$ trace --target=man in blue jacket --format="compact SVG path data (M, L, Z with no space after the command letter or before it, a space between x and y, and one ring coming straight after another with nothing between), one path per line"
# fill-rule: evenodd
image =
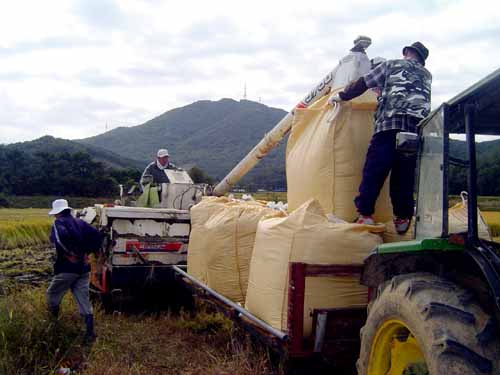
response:
M97 230L82 220L75 218L71 215L71 209L65 199L58 199L53 202L49 215L56 215L51 231L50 238L56 249L56 260L54 266L54 276L46 292L48 308L54 318L58 318L60 303L65 293L70 289L78 306L79 311L85 322L86 330L84 341L89 343L95 339L94 323L92 306L89 299L89 281L90 267L88 261L88 253L97 251L102 243L102 236Z

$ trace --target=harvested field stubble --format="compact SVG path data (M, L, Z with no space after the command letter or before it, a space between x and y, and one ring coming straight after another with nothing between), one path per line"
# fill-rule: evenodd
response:
M0 295L5 294L7 289L20 287L24 285L38 285L48 279L52 273L52 264L51 260L53 256L54 252L52 248L47 246L41 246L37 247L32 247L9 249L0 249Z
M46 279L51 275L50 248L47 244L51 222L46 210L0 210L0 374L49 374L61 367L70 367L79 374L223 374L257 375L282 373L281 369L273 367L266 352L253 344L244 336L236 335L230 322L220 315L212 313L199 306L196 316L185 312L133 315L121 314L105 315L98 307L95 311L98 339L91 347L81 346L81 339L83 326L74 303L69 294L64 298L61 316L57 323L50 320L46 312L45 297ZM500 240L500 212L483 211L483 215L497 241ZM17 287L5 287L6 280L21 281L21 285L16 281ZM19 244L41 243L44 245L19 248ZM7 236L3 231L9 224L13 229ZM26 283L42 285L35 287L26 287Z
M0 298L0 370L0 374L47 374L60 367L69 367L81 374L227 374L256 375L277 373L271 367L267 353L246 340L234 338L231 323L221 315L204 310L193 316L185 312L175 315L167 312L154 315L131 315L122 314L104 315L99 308L95 311L98 340L90 347L81 346L81 323L73 302L69 297L65 297L60 320L56 323L49 321L45 308L44 287L15 292L11 295Z
M36 289L31 288L18 291L6 296L0 297L0 374L49 374L57 367L67 354L68 349L72 346L78 337L80 324L78 316L67 313L69 302L67 298L62 305L64 313L57 322L50 320L47 316L43 289Z

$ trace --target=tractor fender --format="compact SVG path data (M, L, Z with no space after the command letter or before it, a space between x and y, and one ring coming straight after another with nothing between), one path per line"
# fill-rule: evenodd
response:
M465 247L463 251L452 252L429 250L424 250L416 252L408 252L381 254L375 250L365 260L360 283L371 288L375 288L396 276L418 272L423 272L446 278L471 291L475 294L483 308L489 311L496 310L500 317L500 279L492 263L487 261L476 251Z

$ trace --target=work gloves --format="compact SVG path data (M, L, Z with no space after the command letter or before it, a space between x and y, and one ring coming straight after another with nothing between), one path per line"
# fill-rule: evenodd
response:
M338 94L331 96L328 101L328 104L332 106L333 106L338 103L342 102L342 100Z

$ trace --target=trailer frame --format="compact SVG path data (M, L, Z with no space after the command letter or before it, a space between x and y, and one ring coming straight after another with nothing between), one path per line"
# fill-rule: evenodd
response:
M288 281L287 330L283 332L272 327L237 304L229 300L186 272L183 266L173 266L174 274L184 282L196 298L206 302L231 320L260 342L287 360L307 359L317 355L339 362L349 364L355 363L359 352L359 331L366 321L366 307L324 308L313 309L311 313L313 320L313 332L310 337L303 337L305 310L304 312L306 278L315 277L343 277L361 276L363 268L361 264L348 265L328 264L309 264L298 262L291 262L289 266Z

